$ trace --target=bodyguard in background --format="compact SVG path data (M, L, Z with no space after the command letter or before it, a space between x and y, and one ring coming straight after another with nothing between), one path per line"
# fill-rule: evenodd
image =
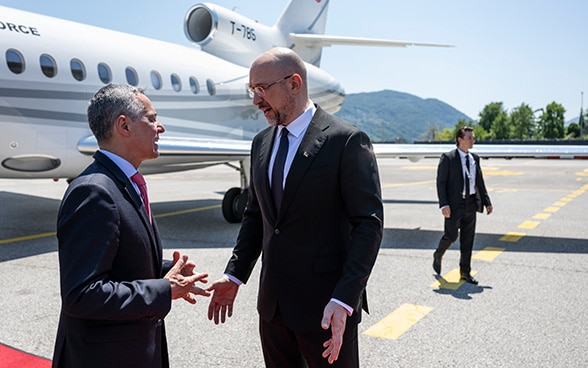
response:
M175 252L172 261L164 261L158 228L151 213L145 183L137 169L144 160L157 158L159 154L157 142L164 130L150 101L139 89L125 85L108 85L99 90L92 99L88 111L88 122L100 148L94 155L95 161L69 185L58 212L57 231L62 305L53 360L53 367L67 368L128 367L162 368L169 367L164 318L170 312L172 299L182 298L191 303L195 303L194 295L210 295L193 284L198 281L206 282L207 275L194 273L195 264L188 261L188 257Z
M433 268L437 274L441 273L442 258L445 252L457 238L459 232L460 242L460 278L475 285L479 282L471 276L471 258L475 234L476 218L476 212L482 212L485 206L488 215L492 213L493 209L490 199L486 189L481 169L479 156L469 151L474 146L475 138L472 127L463 126L456 134L457 149L442 154L438 167L437 176L437 191L440 209L445 219L444 226L444 233L434 254Z

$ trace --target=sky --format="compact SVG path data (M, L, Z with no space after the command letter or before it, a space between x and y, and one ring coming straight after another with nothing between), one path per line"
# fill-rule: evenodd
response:
M584 104L588 105L588 56L587 33L588 1L568 0L406 0L331 0L328 12L326 34L330 35L411 41L455 45L451 48L425 47L391 48L379 47L335 46L324 49L321 67L339 81L347 93L372 92L388 89L443 101L476 121L485 105L500 101L508 112L524 103L536 110L556 101L566 109L565 120L576 118ZM183 21L188 9L200 1L176 0L105 0L88 2L77 0L0 0L0 5L21 9L193 47L184 35ZM209 0L267 25L274 25L289 0Z

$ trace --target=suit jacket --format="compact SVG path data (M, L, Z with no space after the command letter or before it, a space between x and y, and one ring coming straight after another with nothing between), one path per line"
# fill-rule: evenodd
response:
M171 309L171 288L168 281L161 278L172 264L162 262L162 249L156 222L151 226L145 209L138 194L125 174L104 154L98 152L94 155L95 161L68 186L59 210L57 225L60 271L60 280L62 304L53 362L53 367L169 367L163 319Z
M379 249L383 230L383 210L377 165L368 136L351 125L328 114L318 106L296 154L286 180L280 212L276 214L268 174L268 169L277 127L268 127L253 139L251 154L251 179L248 202L233 254L225 271L243 281L247 281L259 256L263 253L258 305L260 316L268 321L272 319L278 305L283 319L290 329L297 331L319 329L324 308L331 298L336 298L354 308L356 312L348 319L348 323L360 322L362 305L367 311L365 288Z
M442 154L439 162L437 174L437 190L440 208L449 205L452 210L452 213L462 205L463 201L464 184L465 184L463 168L460 156L457 149ZM476 171L475 183L476 191L477 211L482 213L484 207L491 205L491 201L486 189L480 164L480 159L478 155L470 152L475 161Z

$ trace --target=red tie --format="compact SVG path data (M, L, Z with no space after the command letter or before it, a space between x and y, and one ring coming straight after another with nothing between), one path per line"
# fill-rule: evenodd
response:
M137 185L139 189L143 203L147 211L148 216L150 223L151 221L151 212L148 198L146 182L145 182L144 178L141 173L138 172L131 176L131 178Z

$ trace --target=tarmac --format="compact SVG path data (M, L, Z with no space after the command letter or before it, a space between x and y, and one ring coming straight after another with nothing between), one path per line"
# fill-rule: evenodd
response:
M464 284L454 277L459 263L459 244L454 244L443 259L442 277L435 277L432 267L432 255L443 229L443 218L438 208L435 183L437 159L427 159L414 163L401 159L381 159L379 163L385 209L385 235L367 290L371 314L365 314L359 328L360 359L362 367L588 367L588 293L584 290L588 277L588 160L492 159L482 161L482 168L494 207L493 215L479 214L472 267L480 285ZM51 360L60 306L59 281L55 228L57 209L67 185L66 181L1 179L0 184L0 343ZM222 216L220 206L224 192L240 183L238 173L227 165L198 170L146 177L153 211L162 235L165 256L169 258L176 249L191 256L200 272L209 272L211 282L221 276L235 241L240 225L227 223ZM221 326L207 320L208 299L201 297L196 305L176 300L166 320L171 367L264 367L257 329L256 299L259 263L249 283L240 288L233 317Z

